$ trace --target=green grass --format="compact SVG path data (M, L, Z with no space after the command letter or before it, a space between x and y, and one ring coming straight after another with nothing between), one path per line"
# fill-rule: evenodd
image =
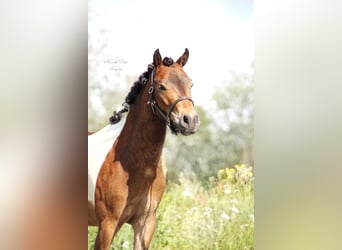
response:
M231 171L227 169L220 170L218 174L218 178L212 176L209 180L209 184L205 187L199 181L187 179L181 176L178 184L174 183L169 183L157 213L157 227L151 244L150 249L161 250L233 250L254 249L254 200L253 179L251 170L242 165ZM112 244L112 249L132 249L133 237L133 232L130 226L125 224L116 236ZM88 227L88 249L93 249L94 241L96 236L97 228L93 227Z

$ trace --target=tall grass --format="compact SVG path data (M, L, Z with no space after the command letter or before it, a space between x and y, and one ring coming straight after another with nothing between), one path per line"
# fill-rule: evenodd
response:
M194 179L186 179L181 175L178 183L169 183L157 213L157 227L151 244L150 249L163 250L236 250L253 249L254 233L254 201L253 176L251 169L243 165L237 165L235 168L223 169L218 172L218 176L209 178L208 183L206 187L198 181ZM112 249L133 249L133 231L129 225L124 225L115 238L112 245ZM97 229L88 227L88 249L93 249L94 240L96 236Z

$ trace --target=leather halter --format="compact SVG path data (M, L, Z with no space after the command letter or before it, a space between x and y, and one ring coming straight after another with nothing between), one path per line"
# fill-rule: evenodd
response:
M150 87L148 92L149 94L149 99L147 103L151 105L151 109L155 115L156 111L163 117L167 125L171 130L173 132L177 134L179 131L175 128L173 126L171 127L170 117L169 117L172 111L176 104L182 101L186 100L190 101L194 104L193 100L189 97L185 96L182 96L177 99L171 104L166 113L159 107L154 98L154 69L153 69L150 75Z

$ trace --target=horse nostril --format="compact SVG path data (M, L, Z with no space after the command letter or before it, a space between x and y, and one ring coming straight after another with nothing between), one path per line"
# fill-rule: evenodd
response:
M189 124L189 117L186 115L184 115L183 118L184 123Z

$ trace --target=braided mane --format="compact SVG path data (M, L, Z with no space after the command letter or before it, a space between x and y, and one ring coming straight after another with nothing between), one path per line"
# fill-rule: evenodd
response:
M124 102L121 107L114 111L112 116L109 119L110 124L114 124L119 122L121 120L122 114L123 113L128 112L129 108L129 105L133 104L140 93L144 87L147 83L150 76L155 67L154 64L149 64L147 70L139 76L138 80L134 82L132 87L131 87L130 91L126 97ZM173 63L173 59L169 57L165 57L163 60L163 64L166 66L171 66Z

